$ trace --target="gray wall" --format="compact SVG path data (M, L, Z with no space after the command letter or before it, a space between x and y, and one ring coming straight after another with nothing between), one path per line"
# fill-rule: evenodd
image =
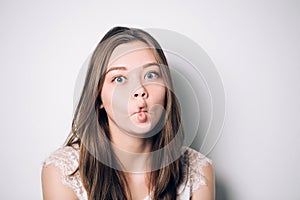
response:
M1 135L0 199L41 199L40 172L43 159L52 151L62 144L68 133L73 111L73 92L76 78L82 64L106 31L114 25L124 25L151 28L164 28L178 32L192 39L204 49L215 65L222 79L226 97L226 117L221 137L209 155L214 161L217 183L217 200L287 199L294 200L300 199L300 157L299 153L300 139L300 61L299 57L300 47L300 6L299 1L223 1L164 1L130 2L123 1L115 7L112 0L102 3L98 1L22 1L0 1L0 47Z

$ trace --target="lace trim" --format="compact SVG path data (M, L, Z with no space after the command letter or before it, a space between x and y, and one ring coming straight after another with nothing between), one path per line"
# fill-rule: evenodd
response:
M207 180L203 171L203 167L205 167L209 165L210 163L212 166L212 161L200 153L190 148L187 148L186 155L187 158L189 163L184 165L184 166L188 166L189 177L188 175L188 177L190 190L191 194L202 186L207 185Z
M44 161L43 166L47 166L53 164L61 170L62 175L61 179L63 184L66 185L72 189L80 200L87 200L87 194L82 184L81 178L79 172L75 172L74 176L68 176L75 171L78 166L79 156L79 151L71 147L61 147L53 153ZM183 167L184 172L183 176L184 180L183 184L179 188L179 199L185 199L191 197L192 193L204 185L207 185L207 180L203 171L203 167L213 163L212 161L200 153L188 147L185 147L185 152L182 157L181 160Z
M87 200L87 197L86 192L82 184L81 178L79 172L75 172L74 176L68 176L71 174L76 170L78 166L79 156L79 152L75 149L71 147L62 147L58 149L53 153L44 161L43 166L47 167L48 165L52 164L60 169L61 173L61 180L63 184L71 188L75 193L77 197L81 200Z

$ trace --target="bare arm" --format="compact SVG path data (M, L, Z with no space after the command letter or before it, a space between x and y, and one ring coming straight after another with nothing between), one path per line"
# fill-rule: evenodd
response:
M46 200L77 200L77 198L74 192L67 186L62 183L62 176L61 172L59 168L52 164L49 165L45 166L44 166L42 170L42 181L43 199Z
M203 167L203 172L207 181L207 185L204 185L202 186L194 192L193 192L191 200L213 200L215 199L215 182L214 177L213 166L210 164L206 165L208 166Z

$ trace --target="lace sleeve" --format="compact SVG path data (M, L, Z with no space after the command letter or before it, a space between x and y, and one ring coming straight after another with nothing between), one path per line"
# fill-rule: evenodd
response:
M192 193L198 189L201 187L199 186L207 185L207 180L203 171L203 167L208 166L206 165L212 164L212 161L200 153L194 150L189 148L188 150L189 166L189 171L190 187L191 193Z
M44 161L43 166L46 167L50 165L53 165L59 168L61 172L61 180L63 184L71 188L75 193L80 200L82 200L87 199L84 191L82 183L80 177L80 175L77 171L73 176L69 176L76 170L78 166L79 156L79 152L75 149L71 147L61 147L54 152Z

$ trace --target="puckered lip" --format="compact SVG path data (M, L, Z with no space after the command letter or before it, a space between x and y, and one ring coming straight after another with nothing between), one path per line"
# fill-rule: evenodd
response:
M135 115L136 114L143 112L148 113L148 110L146 109L140 109L140 110L132 112L131 116Z

